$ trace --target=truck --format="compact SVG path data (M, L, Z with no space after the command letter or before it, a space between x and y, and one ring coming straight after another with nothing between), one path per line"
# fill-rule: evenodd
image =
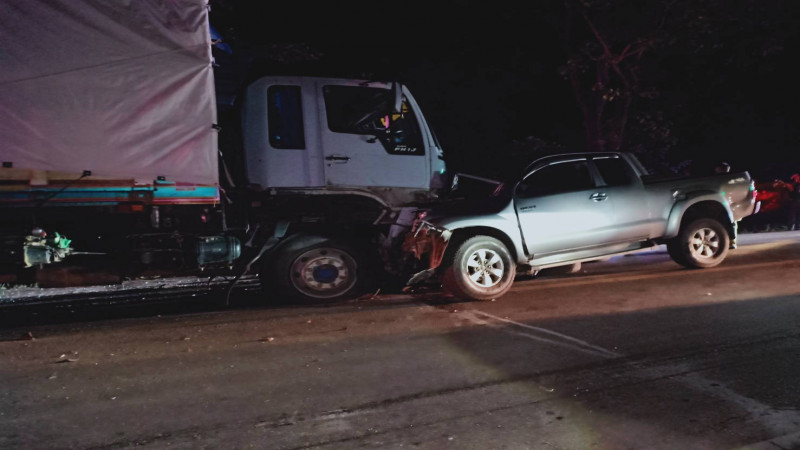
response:
M553 155L539 158L507 180L494 182L490 193L477 198L469 198L432 208L419 214L406 244L407 249L428 262L429 268L414 277L418 280L440 279L443 287L457 297L475 300L499 298L510 289L518 272L535 273L542 269L563 266L577 266L581 263L649 249L665 243L670 257L681 266L698 269L714 267L725 259L730 249L736 248L737 222L755 210L754 183L747 171L681 178L650 175L633 154L621 152L600 152Z
M207 273L236 276L256 271L268 292L300 299L333 300L354 296L378 278L402 275L415 260L397 255L417 211L436 201L447 186L443 150L410 90L399 82L295 76L263 76L248 84L237 98L235 120L220 126L215 93L215 61L207 0L8 0L0 19L0 163L0 267L21 277L72 261L125 275Z

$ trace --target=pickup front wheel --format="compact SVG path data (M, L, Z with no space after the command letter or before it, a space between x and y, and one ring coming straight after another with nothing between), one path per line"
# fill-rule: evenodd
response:
M675 262L689 268L706 268L713 267L721 263L727 255L730 244L730 239L727 231L724 226L714 219L699 219L693 221L682 228L679 235L667 244L669 254Z
M480 235L468 239L459 245L454 254L451 265L445 269L442 283L444 288L456 297L475 300L487 300L500 297L508 291L513 283L516 270L515 263L505 245L500 241L492 237Z

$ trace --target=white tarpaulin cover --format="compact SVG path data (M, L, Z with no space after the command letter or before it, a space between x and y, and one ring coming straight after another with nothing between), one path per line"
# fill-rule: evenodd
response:
M216 121L216 112L206 0L0 0L0 161L12 163L14 168L49 170L80 173L88 169L95 175L153 180L160 175L179 182L216 184L218 179L216 131L211 128Z

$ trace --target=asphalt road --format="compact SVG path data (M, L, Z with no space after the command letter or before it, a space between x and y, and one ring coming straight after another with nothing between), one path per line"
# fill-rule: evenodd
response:
M254 306L145 317L140 310L108 320L78 315L58 321L5 325L0 331L0 448L250 448L295 449L299 448L660 449L800 448L800 232L742 235L741 244L720 267L701 271L685 270L672 263L662 249L585 265L579 274L542 273L537 279L519 280L510 294L495 301L462 303L435 292L417 296L383 295L335 306L269 308Z

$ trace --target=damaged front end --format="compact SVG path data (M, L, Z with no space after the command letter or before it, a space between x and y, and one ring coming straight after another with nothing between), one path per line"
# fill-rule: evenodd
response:
M447 246L452 235L452 231L432 224L421 219L416 221L411 231L407 234L402 246L403 251L412 254L419 260L428 257L428 269L424 270L413 275L406 284L409 286L413 286L422 284L433 278L437 274L437 270L441 265Z

